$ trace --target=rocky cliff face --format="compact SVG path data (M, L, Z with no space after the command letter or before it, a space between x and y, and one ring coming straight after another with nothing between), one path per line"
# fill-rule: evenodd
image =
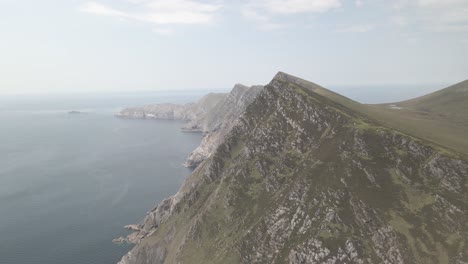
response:
M219 145L223 142L225 137L236 123L238 119L245 110L248 105L252 102L263 87L261 86L256 86L248 87L243 85L237 84L226 98L222 100L210 111L206 114L188 123L185 127L186 130L190 130L201 131L206 133L201 143L190 155L184 165L193 168L197 166L214 152Z
M190 103L182 105L178 104L153 104L140 107L135 107L123 109L117 116L123 118L153 119L183 120L188 121L193 120L205 115L209 112L221 101L229 94L217 93L210 93L203 97L195 103Z
M468 163L466 157L382 126L345 106L285 78L278 76L260 92L212 155L202 162L174 196L165 200L152 210L131 238L137 245L121 260L120 264L153 263L468 263Z

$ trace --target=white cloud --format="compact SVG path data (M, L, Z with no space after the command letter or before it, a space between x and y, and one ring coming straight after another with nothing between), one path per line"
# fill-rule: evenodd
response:
M94 2L87 2L82 6L81 11L95 14L99 15L114 16L118 16L123 17L127 16L127 14L123 12L119 11L107 6Z
M249 8L241 8L241 13L243 17L255 22L258 24L258 28L264 30L271 30L283 28L285 27L285 25L279 23L273 22L271 17L265 14L260 14L257 10Z
M359 7L363 5L364 4L363 0L355 0L355 5Z
M465 4L468 2L465 0L417 0L416 2L421 6L432 7L436 7L451 6L461 4Z
M376 27L373 25L368 24L364 24L362 25L352 25L348 26L342 25L338 26L337 32L346 32L361 33L365 33L373 30Z
M321 13L329 11L333 9L341 7L341 4L339 0L251 0L248 5L256 8L261 9L271 14L280 14L285 15L289 14L312 13Z
M419 23L424 27L432 31L441 32L451 32L468 31L468 0L399 0L395 2L394 6L399 13L406 13L405 17L411 17L415 22Z
M285 27L285 24L273 22L277 16L284 16L301 14L324 13L341 7L341 3L340 0L249 0L246 4L241 7L241 14L248 19L257 22L260 28L265 29L273 29Z
M221 4L214 2L209 3L190 0L127 0L127 8L122 8L118 9L113 7L96 2L87 2L80 8L84 12L91 13L97 15L109 16L148 23L156 26L165 25L165 26L179 24L193 25L196 24L201 25L212 24L217 13L221 8ZM165 35L172 30L167 27L163 29L157 26L154 31Z

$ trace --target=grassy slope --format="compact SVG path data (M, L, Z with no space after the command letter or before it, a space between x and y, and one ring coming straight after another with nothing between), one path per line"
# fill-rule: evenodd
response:
M452 149L464 154L468 155L468 80L430 94L410 100L402 102L390 104L386 104L368 105L359 103L308 81L288 75L284 73L279 73L278 76L283 79L287 80L308 88L315 92L362 114L369 116L384 125L419 138L421 138ZM389 106L394 105L402 109L396 109Z
M409 100L397 103L396 104L400 106L418 111L445 113L453 114L468 115L468 106L467 102L468 98L468 80L464 81L449 87L424 96Z
M367 105L370 115L388 125L397 129L431 141L446 146L463 153L468 154L468 80L427 95L413 99L393 104L402 109L392 109L389 104L371 105Z

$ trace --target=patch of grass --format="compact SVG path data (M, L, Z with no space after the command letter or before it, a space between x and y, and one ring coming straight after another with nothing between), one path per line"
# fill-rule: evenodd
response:
M395 147L393 148L397 154L401 157L405 157L408 153L404 150L400 148Z
M403 235L406 239L408 246L411 247L411 251L417 253L417 251L415 241L410 231L413 227L413 226L400 216L394 212L392 212L394 211L390 212L391 220L390 218L389 224L399 233Z
M435 195L427 193L423 190L419 189L412 185L403 181L399 171L396 169L391 169L390 174L393 182L401 188L403 196L406 196L402 200L406 208L407 208L414 213L416 213L426 206L435 203Z
M437 243L437 253L438 263L441 264L448 264L450 263L448 254L447 253L444 247L439 243Z
M321 230L318 235L319 235L320 238L324 239L328 239L334 237L334 234L328 230Z
M451 233L453 234L449 234L446 239L446 243L448 243L450 245L454 245L459 243L461 239L461 236L455 233Z

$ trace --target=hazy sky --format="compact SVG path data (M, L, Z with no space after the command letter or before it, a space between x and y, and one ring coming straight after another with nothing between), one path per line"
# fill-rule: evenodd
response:
M250 0L238 1L216 0L102 0L92 1L70 0L0 0L0 93L51 92L169 90L202 89L218 89L230 87L235 83L266 84L279 69L326 86L339 85L379 85L453 83L468 79L468 0L362 0L358 1L332 0Z

